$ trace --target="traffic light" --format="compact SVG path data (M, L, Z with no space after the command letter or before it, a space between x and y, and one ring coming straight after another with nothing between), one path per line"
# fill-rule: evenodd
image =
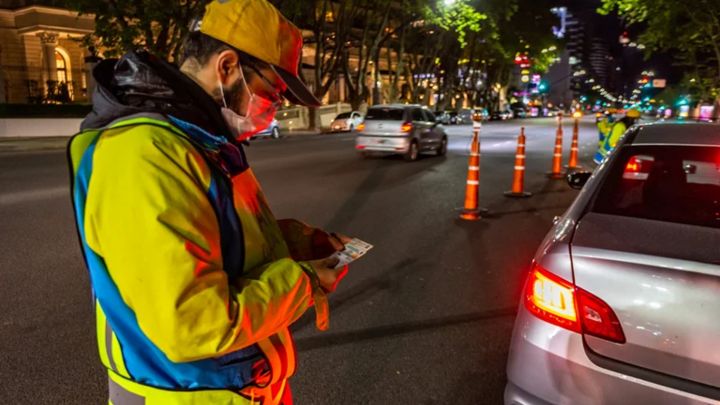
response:
M548 91L549 87L548 83L547 82L543 80L538 85L538 90L540 93L544 93Z

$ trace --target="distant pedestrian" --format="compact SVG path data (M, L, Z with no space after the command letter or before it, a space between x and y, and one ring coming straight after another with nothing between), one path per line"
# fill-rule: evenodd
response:
M599 150L594 159L595 163L600 164L615 147L616 147L617 143L626 131L638 121L641 116L640 111L636 109L629 109L624 117L612 124L612 125Z

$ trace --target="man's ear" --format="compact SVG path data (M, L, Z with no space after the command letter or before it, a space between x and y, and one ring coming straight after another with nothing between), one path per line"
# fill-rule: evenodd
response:
M216 72L215 72L220 81L224 85L228 85L237 81L242 74L239 65L239 58L237 52L227 49L218 54L215 65Z

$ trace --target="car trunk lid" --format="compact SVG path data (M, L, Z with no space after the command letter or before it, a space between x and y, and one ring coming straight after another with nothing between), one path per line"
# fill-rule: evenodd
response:
M364 134L367 135L390 136L402 136L407 134L400 131L403 124L403 121L370 120L366 120L365 125Z
M720 232L712 228L590 212L578 224L571 246L575 284L605 301L617 314L627 340L623 345L586 335L585 340L589 348L597 354L658 372L713 386L720 386L720 350L717 350L720 334Z

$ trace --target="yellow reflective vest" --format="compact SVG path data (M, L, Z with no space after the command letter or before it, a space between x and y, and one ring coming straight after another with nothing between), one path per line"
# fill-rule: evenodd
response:
M295 372L296 352L288 327L312 305L312 267L289 257L288 248L252 171L247 165L242 150L189 123L170 117L138 117L119 120L106 128L86 130L75 136L69 145L73 197L77 226L95 298L99 355L110 376L110 403L183 404L278 404L289 392L286 379Z

